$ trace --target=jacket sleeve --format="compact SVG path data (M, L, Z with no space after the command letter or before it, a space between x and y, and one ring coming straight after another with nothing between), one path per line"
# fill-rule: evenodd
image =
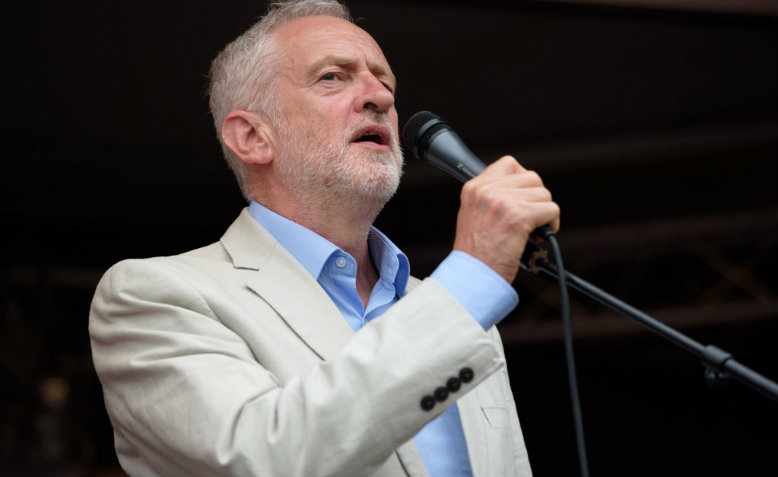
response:
M176 267L161 259L123 261L108 271L100 282L92 304L89 327L95 367L102 382L107 409L117 436L116 447L123 466L131 475L281 475L286 476L369 475L428 422L441 414L447 405L504 366L500 346L433 280L425 280L382 316L354 335L335 358L317 363L308 374L283 382L259 361L239 333L225 325L211 308L209 295L220 291L201 289ZM463 368L473 369L474 378L444 402L424 411L419 402Z

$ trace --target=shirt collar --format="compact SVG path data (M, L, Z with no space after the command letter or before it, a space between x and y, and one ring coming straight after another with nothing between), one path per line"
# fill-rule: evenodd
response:
M348 255L330 241L310 230L268 209L255 201L249 204L249 212L255 220L267 230L288 252L292 254L311 275L318 280L327 261L332 255L338 253ZM376 228L371 226L368 238L368 247L371 258L379 273L380 278L394 285L397 296L402 297L405 293L410 273L408 257L381 232Z
M368 246L372 261L379 272L380 278L394 285L397 296L400 297L404 296L410 274L409 267L409 262L406 255L392 242L381 232L376 228L372 226L368 237Z

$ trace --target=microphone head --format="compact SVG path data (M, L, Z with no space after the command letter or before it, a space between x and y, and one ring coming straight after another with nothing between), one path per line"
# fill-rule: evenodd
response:
M428 111L420 111L409 118L403 129L402 137L406 145L418 159L426 160L425 154L431 140L435 133L443 129L451 129L450 125L435 114Z

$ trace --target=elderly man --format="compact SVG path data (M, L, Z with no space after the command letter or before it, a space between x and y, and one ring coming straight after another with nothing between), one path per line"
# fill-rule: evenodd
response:
M109 269L98 287L89 319L95 367L101 380L121 464L130 475L264 475L271 476L444 475L530 475L530 469L495 325L519 300L511 286L529 233L545 223L557 230L559 211L537 175L505 156L463 187L454 250L426 281L411 278L407 258L371 223L397 188L403 165L394 100L395 78L377 43L364 31L350 22L347 10L334 0L302 0L274 5L265 17L221 52L212 65L211 108L227 159L250 203L217 243L178 256L124 261Z

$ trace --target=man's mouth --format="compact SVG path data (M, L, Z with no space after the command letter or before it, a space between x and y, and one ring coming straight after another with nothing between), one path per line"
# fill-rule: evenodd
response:
M390 134L389 129L384 126L376 125L371 125L359 129L352 139L352 142L363 143L371 143L382 146L390 146Z
M358 138L355 142L371 142L379 144L382 144L382 140L380 135L373 133L371 134L367 134L362 136Z

